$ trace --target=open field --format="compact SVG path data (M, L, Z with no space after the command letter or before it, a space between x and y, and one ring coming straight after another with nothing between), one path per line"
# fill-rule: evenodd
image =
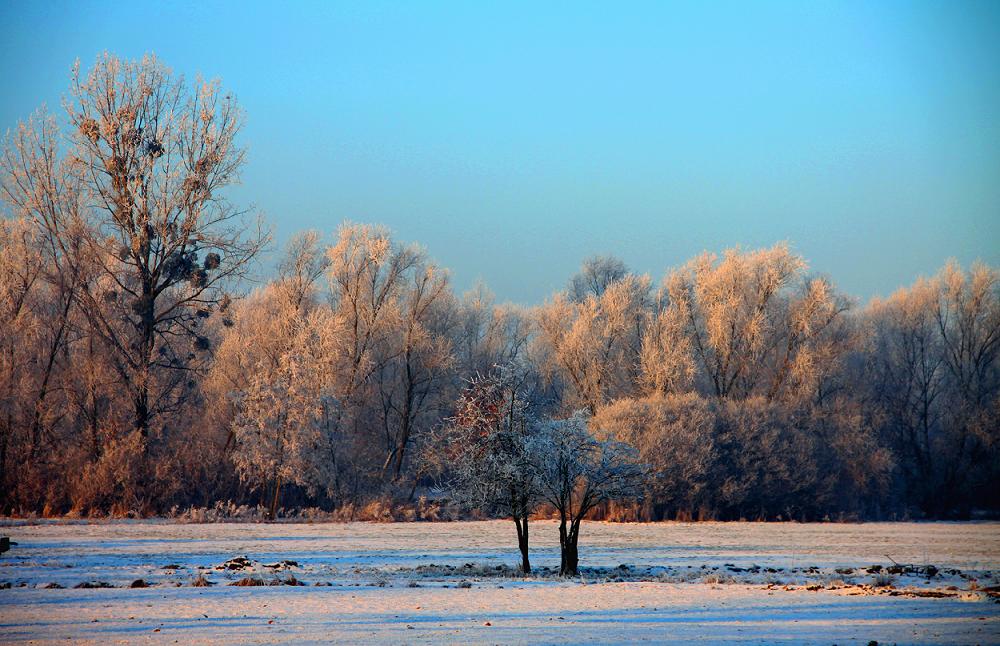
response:
M1000 523L775 524L735 523L585 524L581 540L581 578L557 579L558 549L556 525L548 520L532 523L534 577L521 578L509 566L517 561L513 524L506 522L379 524L181 524L145 520L140 522L12 524L2 529L20 544L0 559L0 582L13 587L0 591L0 641L191 642L373 641L378 642L454 641L475 643L613 641L730 641L806 643L1000 643L1000 607L987 589L1000 583ZM872 565L891 566L893 561L918 567L889 576L892 587L872 587L878 575L868 571ZM297 581L305 586L230 587L225 584L248 578L270 583ZM190 587L199 575L216 586ZM150 588L129 589L138 578ZM76 589L83 582L108 588Z

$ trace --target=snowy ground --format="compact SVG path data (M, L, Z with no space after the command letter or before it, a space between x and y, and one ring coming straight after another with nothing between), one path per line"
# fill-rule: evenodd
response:
M510 568L517 560L512 522L376 524L182 524L151 522L6 524L0 531L20 543L0 559L0 589L0 641L180 642L279 642L286 641L519 643L640 640L775 643L1000 643L1000 606L995 599L1000 573L1000 523L782 524L731 523L585 524L581 537L582 577L567 582L554 575L559 556L555 523L532 523L532 558L537 574L525 580ZM236 587L227 585L243 578L284 586ZM893 562L913 567L886 573ZM191 587L199 577L215 586ZM147 589L127 587L140 578Z

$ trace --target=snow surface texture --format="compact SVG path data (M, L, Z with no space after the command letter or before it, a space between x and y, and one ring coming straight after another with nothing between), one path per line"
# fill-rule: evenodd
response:
M531 524L533 577L522 578L511 566L518 561L513 523L500 521L451 523L343 524L178 524L159 520L95 523L44 522L37 524L9 522L0 531L20 543L0 559L0 604L0 641L165 642L446 642L499 643L685 641L775 643L1000 643L1000 609L994 588L1000 583L1000 523L898 523L840 524L676 523L640 524L585 523L581 533L581 577L567 581L554 576L559 562L556 523L541 520ZM257 588L225 585L241 580L264 584ZM191 587L197 579L214 586ZM129 588L138 579L146 589Z

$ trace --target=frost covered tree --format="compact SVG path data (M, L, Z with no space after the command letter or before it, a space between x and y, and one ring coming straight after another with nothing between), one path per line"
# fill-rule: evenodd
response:
M504 480L526 493L531 466L562 513L564 571L575 570L579 520L600 501L629 488L605 485L600 465L624 475L629 443L652 468L644 477L642 514L811 519L832 515L969 515L977 508L1000 509L1000 279L994 267L952 265L860 311L829 280L808 274L805 260L785 246L700 255L669 274L658 291L614 257L590 257L565 289L537 309L497 303L484 287L456 299L447 274L418 247L395 241L385 227L344 223L329 247L314 232L295 237L273 276L243 299L267 234L227 197L245 160L239 139L243 112L217 82L186 83L151 56L133 62L104 54L89 72L74 69L65 121L38 113L5 137L0 163L0 513L150 513L247 495L240 478L261 492L273 508L292 495L307 504L360 507L378 498L399 505L427 480L413 447L427 446L437 427L466 431L457 450L465 459L508 456L495 464L478 463L477 487ZM454 410L466 379L514 363L531 384L498 386L513 415L484 419ZM528 497L518 503L507 486L504 510L482 490L468 497L516 520L526 549ZM596 438L587 438L583 420L530 421L579 409L592 413Z
M266 285L233 304L226 303L222 325L221 341L218 343L208 385L213 394L222 399L228 398L231 391L242 389L262 366L267 370L277 367L282 355L290 345L297 326L316 309L322 307L319 280L325 270L326 260L318 233L310 231L295 236L288 242L278 265L278 276ZM222 405L219 400L212 405Z
M11 400L6 422L18 410L25 414L18 425L27 435L17 448L25 451L12 465L22 483L50 477L38 470L40 454L58 452L62 439L52 424L65 416L64 394L79 380L67 377L76 361L69 358L72 342L87 331L81 330L79 301L83 281L91 279L93 266L83 245L88 225L83 218L85 206L82 182L71 160L62 153L61 135L54 119L41 110L7 136L0 160L0 200L12 216L5 224L0 275L4 314L11 340L19 347L5 356L7 368L18 364L17 353L35 365L18 381L22 389L20 402ZM12 428L8 425L0 444L0 455L6 456ZM6 477L13 471L1 465Z
M9 480L10 469L15 465L8 463L8 452L18 444L14 435L25 425L20 415L26 408L25 401L29 396L25 387L29 380L28 376L32 371L32 360L35 356L32 330L37 330L37 320L32 307L42 270L40 257L36 252L32 226L23 218L0 220L0 409L4 411L0 415L0 485L4 490L4 507L9 501L5 499L15 488Z
M321 302L318 284L327 264L317 232L308 232L292 237L279 264L278 278L228 309L222 340L216 353L212 373L206 389L217 408L230 406L229 418L230 436L226 442L240 477L256 488L270 487L269 503L273 517L279 501L282 483L297 484L313 491L327 487L328 474L325 463L329 450L329 430L324 426L333 402L332 395L342 333L328 307Z
M560 576L577 576L579 559L578 545L581 522L592 509L603 502L634 498L640 495L646 469L638 463L636 449L615 440L598 441L588 429L588 417L581 412L565 419L549 419L540 424L538 433L532 436L529 451L537 465L540 490L545 501L553 506L559 515L559 528L561 557Z
M971 413L976 414L995 396L1000 385L1000 366L996 365L1000 352L1000 272L981 263L975 263L967 273L954 262L949 262L934 279L940 293L933 313L940 336L945 365L957 394Z
M410 274L396 304L397 315L389 341L380 348L378 363L380 367L373 375L377 383L383 423L386 456L382 466L383 478L399 482L414 437L432 427L437 421L446 391L451 382L453 359L450 334L457 321L456 307L450 290L448 274L431 264L422 261Z
M994 461L1000 441L996 412L1000 409L1000 369L996 358L1000 352L1000 293L996 271L977 264L967 273L950 263L935 278L918 280L912 287L901 289L887 299L874 301L867 312L875 330L866 383L871 385L875 405L882 411L882 428L897 453L910 497L926 512L939 515L964 502L969 486L981 490L995 485L997 474Z
M395 244L386 228L382 227L345 223L340 227L336 243L326 251L329 261L328 278L334 308L345 327L348 335L347 356L349 363L345 377L343 399L346 405L353 402L380 366L376 352L380 346L387 345L400 316L398 306L400 298L406 287L408 276L421 264L422 254L416 247Z
M824 373L836 367L850 346L841 342L850 336L841 326L850 303L824 279L804 279L805 261L781 243L771 248L746 252L735 249L727 250L720 260L715 254L703 254L667 277L660 299L665 303L654 327L658 335L645 349L651 355L644 363L648 382L659 390L686 381L692 361L717 398L744 397L760 394L771 400L802 391L815 395L822 385ZM655 370L660 357L666 369Z
M524 358L531 333L531 317L525 309L511 304L496 304L494 296L482 283L461 297L459 304L458 322L453 332L453 344L458 374L465 378L490 372L495 366L515 363Z
M74 73L69 111L74 168L81 175L92 210L86 215L90 224L86 244L102 275L96 287L83 290L81 300L91 326L105 341L133 404L133 426L145 439L153 419L169 407L191 369L199 367L198 353L207 349L200 331L201 319L225 297L225 286L243 275L268 238L257 227L244 221L244 212L227 202L223 189L237 181L245 155L235 142L243 119L235 99L215 82L203 82L191 87L150 56L133 63L106 54L88 74Z
M582 302L574 302L559 294L536 311L537 330L535 356L545 374L566 384L568 388L567 409L584 408L592 414L607 401L633 393L639 381L638 366L647 314L650 281L648 277L629 275L609 283L600 295L589 294Z
M273 492L269 515L274 519L280 500L281 486L286 483L298 485L312 492L329 488L332 482L330 445L334 440L330 420L337 405L331 384L340 352L341 333L327 311L315 310L305 318L296 320L288 344L277 358L277 366L260 365L236 403L236 416L233 422L234 448L233 459L240 476L256 488L270 486Z
M621 399L602 408L591 423L609 438L623 442L635 448L639 458L648 468L643 484L645 505L651 508L646 515L647 519L678 518L693 518L709 516L716 503L714 499L718 454L715 412L710 401L694 393L678 394L657 394L641 399Z
M458 498L466 504L490 514L510 517L516 526L522 573L531 573L529 555L529 518L541 499L537 457L532 454L534 435L537 431L537 423L529 411L529 404L524 398L524 377L512 366L497 367L489 375L474 377L462 391L453 416L425 447L425 460L450 475L449 486Z
M40 119L20 129L7 153L5 191L9 201L26 209L62 258L85 257L94 274L87 280L73 281L72 300L85 315L90 333L100 339L131 405L130 426L145 457L154 427L163 414L174 413L192 393L190 375L203 369L210 355L202 324L224 296L228 286L245 274L267 237L226 200L224 188L236 182L245 155L235 142L243 117L233 97L213 82L189 86L150 55L135 63L104 54L88 74L74 68L70 97L66 103L71 130L65 134L68 146L61 148L52 120ZM61 191L72 210L55 214L40 198Z
M647 395L660 395L689 392L694 386L697 369L692 348L692 339L685 331L688 318L685 304L681 302L671 307L668 289L661 289L649 314L642 337L638 360L639 370L638 380L641 392Z
M341 404L332 421L340 440L332 457L355 489L361 481L380 481L390 465L398 427L393 420L390 430L388 410L373 406L379 399L377 375L398 355L398 333L403 319L400 304L411 276L421 264L423 257L418 248L394 243L387 228L346 222L340 227L335 244L326 251L330 264L327 275L333 310L345 333L345 351L338 381L337 399ZM369 419L382 420L378 424L365 423Z

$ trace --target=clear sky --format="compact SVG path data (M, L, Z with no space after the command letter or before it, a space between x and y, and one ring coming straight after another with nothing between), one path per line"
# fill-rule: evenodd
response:
M178 73L220 78L247 110L243 141L250 153L237 199L255 204L274 225L279 242L303 227L332 231L341 220L385 223L403 240L420 242L439 263L451 269L459 291L482 279L502 299L534 304L563 286L585 255L611 253L656 278L700 251L787 241L844 290L866 299L933 272L951 257L1000 265L1000 2L888 2L420 3L0 2L0 130L7 131L42 103L58 111L74 59L89 67L104 49L128 58L152 51Z

